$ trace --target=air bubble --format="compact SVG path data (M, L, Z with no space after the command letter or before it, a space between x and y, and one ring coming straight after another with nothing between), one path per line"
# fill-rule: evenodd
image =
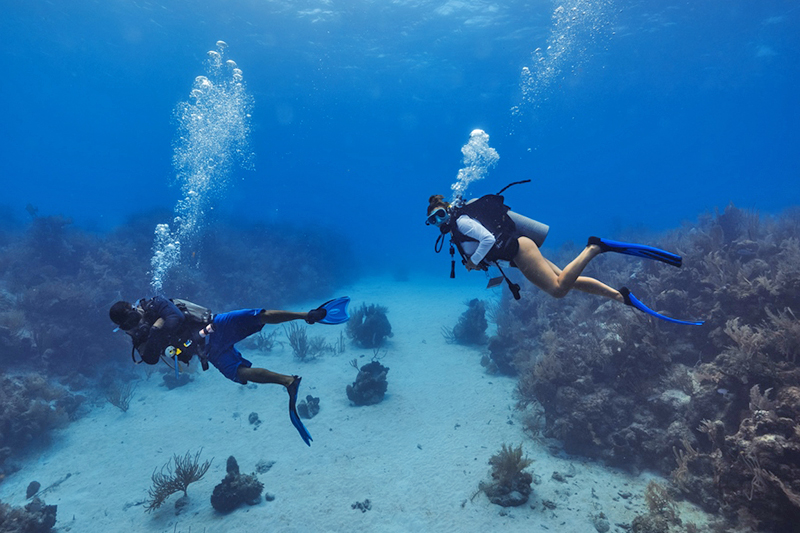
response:
M213 208L212 202L220 197L224 190L234 166L251 167L252 155L248 141L253 100L244 86L242 72L231 59L224 64L235 68L223 68L222 54L227 46L223 41L217 41L218 52L209 50L205 74L196 77L187 102L180 103L176 111L179 126L176 138L173 164L183 197L175 206L172 224L161 224L156 227L154 239L151 286L156 294L160 294L165 280L173 267L180 264L181 248L190 246L202 230L205 213Z
M453 196L451 202L455 202L458 198L463 198L465 192L470 183L484 178L490 169L496 164L499 159L499 155L496 150L489 146L489 135L480 129L475 129L470 134L470 139L462 148L463 160L464 168L460 169L457 176L457 181L450 186L453 191Z

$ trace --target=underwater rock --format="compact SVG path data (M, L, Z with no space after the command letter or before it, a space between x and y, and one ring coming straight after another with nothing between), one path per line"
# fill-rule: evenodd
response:
M276 461L268 461L263 459L258 461L256 465L256 473L263 474L269 471L274 465Z
M301 418L310 419L317 415L320 410L319 401L320 403L320 398L316 398L311 395L307 395L305 400L301 400L296 407L298 413Z
M363 514L364 513L369 510L371 510L371 503L369 499L366 499L362 502L356 502L351 505L351 508L354 509L361 510Z
M39 482L37 481L32 481L28 486L26 490L26 499L29 499L35 495L39 490L41 486Z
M383 400L388 387L388 383L386 378L389 368L382 365L378 361L373 361L361 367L353 384L346 387L346 392L348 397L353 404L358 406L373 405L379 403ZM353 365L357 367L357 363Z
M610 524L604 513L600 512L598 515L592 516L592 522L595 528L598 533L607 533L610 529Z
M186 372L180 372L177 378L173 372L167 372L163 374L162 378L165 386L170 390L183 386L193 381L193 378Z
M4 533L47 533L51 532L56 523L57 505L46 505L39 497L34 497L33 501L24 506L24 508L12 507L10 505L0 502L0 530Z
M221 513L228 513L245 503L252 506L259 502L264 486L254 475L240 475L238 464L233 456L229 456L227 463L227 474L220 484L214 488L211 498L211 503L215 510Z

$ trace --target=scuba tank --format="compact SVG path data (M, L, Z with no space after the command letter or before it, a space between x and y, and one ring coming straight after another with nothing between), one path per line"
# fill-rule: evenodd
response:
M506 213L515 224L517 233L521 236L525 236L531 239L538 247L542 246L549 232L549 225L540 222L510 210ZM467 201L464 205L468 205L478 200L478 198Z
M517 232L522 236L530 238L538 247L542 247L549 231L549 225L540 222L525 216L509 210L507 214L515 224Z

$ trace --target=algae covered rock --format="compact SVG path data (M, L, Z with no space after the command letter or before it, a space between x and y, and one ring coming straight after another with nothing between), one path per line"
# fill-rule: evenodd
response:
M259 482L255 475L240 474L238 464L233 456L229 456L227 463L227 474L220 484L214 488L211 498L211 503L215 510L221 513L228 513L245 503L249 505L255 505L259 500L264 487L263 483Z

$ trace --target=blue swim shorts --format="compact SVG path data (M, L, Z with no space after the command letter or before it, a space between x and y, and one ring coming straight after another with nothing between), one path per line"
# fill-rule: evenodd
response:
M209 362L215 366L225 377L237 383L246 384L237 377L238 368L242 365L249 369L253 364L242 355L234 345L249 336L260 331L264 326L258 316L263 309L243 309L216 315L213 320L214 332L207 337L206 354Z

